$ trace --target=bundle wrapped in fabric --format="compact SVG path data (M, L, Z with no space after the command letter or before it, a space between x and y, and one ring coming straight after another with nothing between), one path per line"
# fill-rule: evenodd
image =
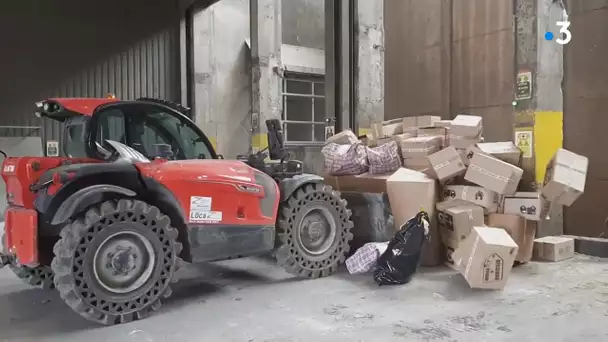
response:
M347 175L358 175L367 171L368 169L368 162L365 147L359 142L349 145L340 145L333 143L331 143L323 147L321 151L325 159L325 171L334 176Z
M400 168L402 164L398 145L394 140L374 148L366 147L368 161L369 163L369 174L384 174L391 173Z

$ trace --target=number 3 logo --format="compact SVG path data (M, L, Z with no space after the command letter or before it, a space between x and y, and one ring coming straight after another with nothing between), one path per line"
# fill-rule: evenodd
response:
M556 39L556 42L561 45L563 45L567 44L571 41L572 37L572 33L569 30L570 24L572 24L568 21L557 21L556 24L559 28L560 26L560 31L558 31L566 36L563 40L561 36L560 38Z

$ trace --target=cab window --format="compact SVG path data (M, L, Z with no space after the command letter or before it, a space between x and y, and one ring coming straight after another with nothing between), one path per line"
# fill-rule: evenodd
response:
M96 140L99 146L108 149L106 139L118 141L132 147L147 157L151 159L157 156L158 144L169 145L175 159L213 159L213 154L207 146L204 139L200 136L191 122L180 117L160 106L144 104L120 107L120 109L110 108L97 114L97 125Z
M191 122L184 120L177 116L164 111L162 107L149 107L150 111L142 115L145 121L144 128L144 137L148 143L145 145L150 145L150 143L162 143L171 145L173 151L178 159L211 159L212 155L204 140L192 126Z

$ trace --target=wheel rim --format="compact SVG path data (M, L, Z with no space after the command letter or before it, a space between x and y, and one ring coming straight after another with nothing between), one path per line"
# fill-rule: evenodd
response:
M145 237L138 233L130 231L116 233L106 238L100 245L94 255L94 276L98 283L105 289L110 292L121 294L128 293L136 290L149 280L153 272L155 261L155 253L152 245Z
M324 208L316 207L310 209L303 214L298 226L299 228L299 234L297 234L298 243L307 254L314 256L320 255L326 252L334 243L336 239L337 231L336 223L328 209Z

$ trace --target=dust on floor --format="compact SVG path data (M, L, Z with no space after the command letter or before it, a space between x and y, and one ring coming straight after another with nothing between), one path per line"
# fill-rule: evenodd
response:
M181 281L174 286L174 294L155 315L146 320L114 327L99 327L85 322L63 305L56 293L32 289L15 278L9 269L0 270L0 341L59 341L63 342L140 341L200 342L205 341L283 342L292 341L438 341L476 341L552 341L608 341L608 261L578 256L574 259L558 263L533 263L516 268L504 291L485 291L471 290L460 276L445 268L422 271L409 285L393 287L377 287L370 276L351 276L345 273L319 280L294 280L272 263L263 259L246 259L198 267L188 267L181 271Z

